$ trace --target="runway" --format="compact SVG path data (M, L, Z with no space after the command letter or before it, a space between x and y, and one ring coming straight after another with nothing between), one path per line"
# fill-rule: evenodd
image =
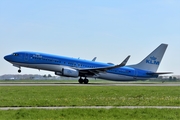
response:
M180 106L68 106L66 107L0 107L0 110L12 110L27 109L45 109L49 110L47 109L51 110L64 109L76 109L74 108L81 109L111 109L115 108L120 109L142 109L149 108L154 109L152 108L157 109L180 109Z
M28 82L30 83L26 82L0 82L0 86L180 86L180 83L121 83L123 82L119 83L118 82L114 83L91 83L87 84L71 83L60 83L56 82L58 83L42 82Z

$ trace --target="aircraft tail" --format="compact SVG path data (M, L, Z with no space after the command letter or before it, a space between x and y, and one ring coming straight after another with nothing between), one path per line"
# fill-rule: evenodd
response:
M160 64L164 54L166 50L168 45L166 44L162 44L159 46L151 53L144 59L139 63L134 65L131 65L129 66L135 68L149 71L154 72L156 72Z

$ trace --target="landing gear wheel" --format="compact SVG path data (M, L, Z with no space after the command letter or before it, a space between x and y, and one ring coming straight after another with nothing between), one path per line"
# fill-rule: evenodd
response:
M19 68L18 73L21 73L21 70Z
M89 80L88 79L84 79L84 84L88 84Z
M81 83L82 85L84 81L81 77L79 80L80 85Z

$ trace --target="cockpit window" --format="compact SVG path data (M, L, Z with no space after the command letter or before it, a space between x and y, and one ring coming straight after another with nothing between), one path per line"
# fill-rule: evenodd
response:
M15 56L19 56L19 54L15 53L12 54Z

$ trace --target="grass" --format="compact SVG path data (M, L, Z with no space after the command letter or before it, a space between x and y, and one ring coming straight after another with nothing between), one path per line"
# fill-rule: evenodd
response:
M115 109L71 109L51 110L42 110L32 109L28 110L24 109L16 110L0 111L0 119L4 119L2 120L9 119L7 120L14 119L29 119L48 120L56 119L71 120L96 120L101 120L99 119L108 120L116 119L123 120L142 120L147 119L145 120L150 120L154 119L155 120L159 119L162 120L166 119L171 120L169 119L175 120L180 118L179 110L177 109L172 109L174 110L168 109L119 109L113 108Z
M163 87L165 86L159 87L153 87L147 86L149 87L137 86L5 86L1 86L0 89L0 107L13 106L180 106L180 87Z
M180 106L180 97L179 90L180 92L180 87L168 87L163 86L159 87L155 86L155 87L150 86L146 87L140 86L0 86L0 107L13 106L60 106ZM171 119L175 120L180 118L179 109L152 109L148 108L144 109L120 109L116 108L110 109L85 109L73 108L71 109L59 109L55 110L37 109L31 109L9 110L0 110L0 119L6 120L13 119L31 119L48 120L52 119L75 120L93 120L91 119L100 120L100 119L107 120L117 119L140 120L155 120L159 119L164 120Z

